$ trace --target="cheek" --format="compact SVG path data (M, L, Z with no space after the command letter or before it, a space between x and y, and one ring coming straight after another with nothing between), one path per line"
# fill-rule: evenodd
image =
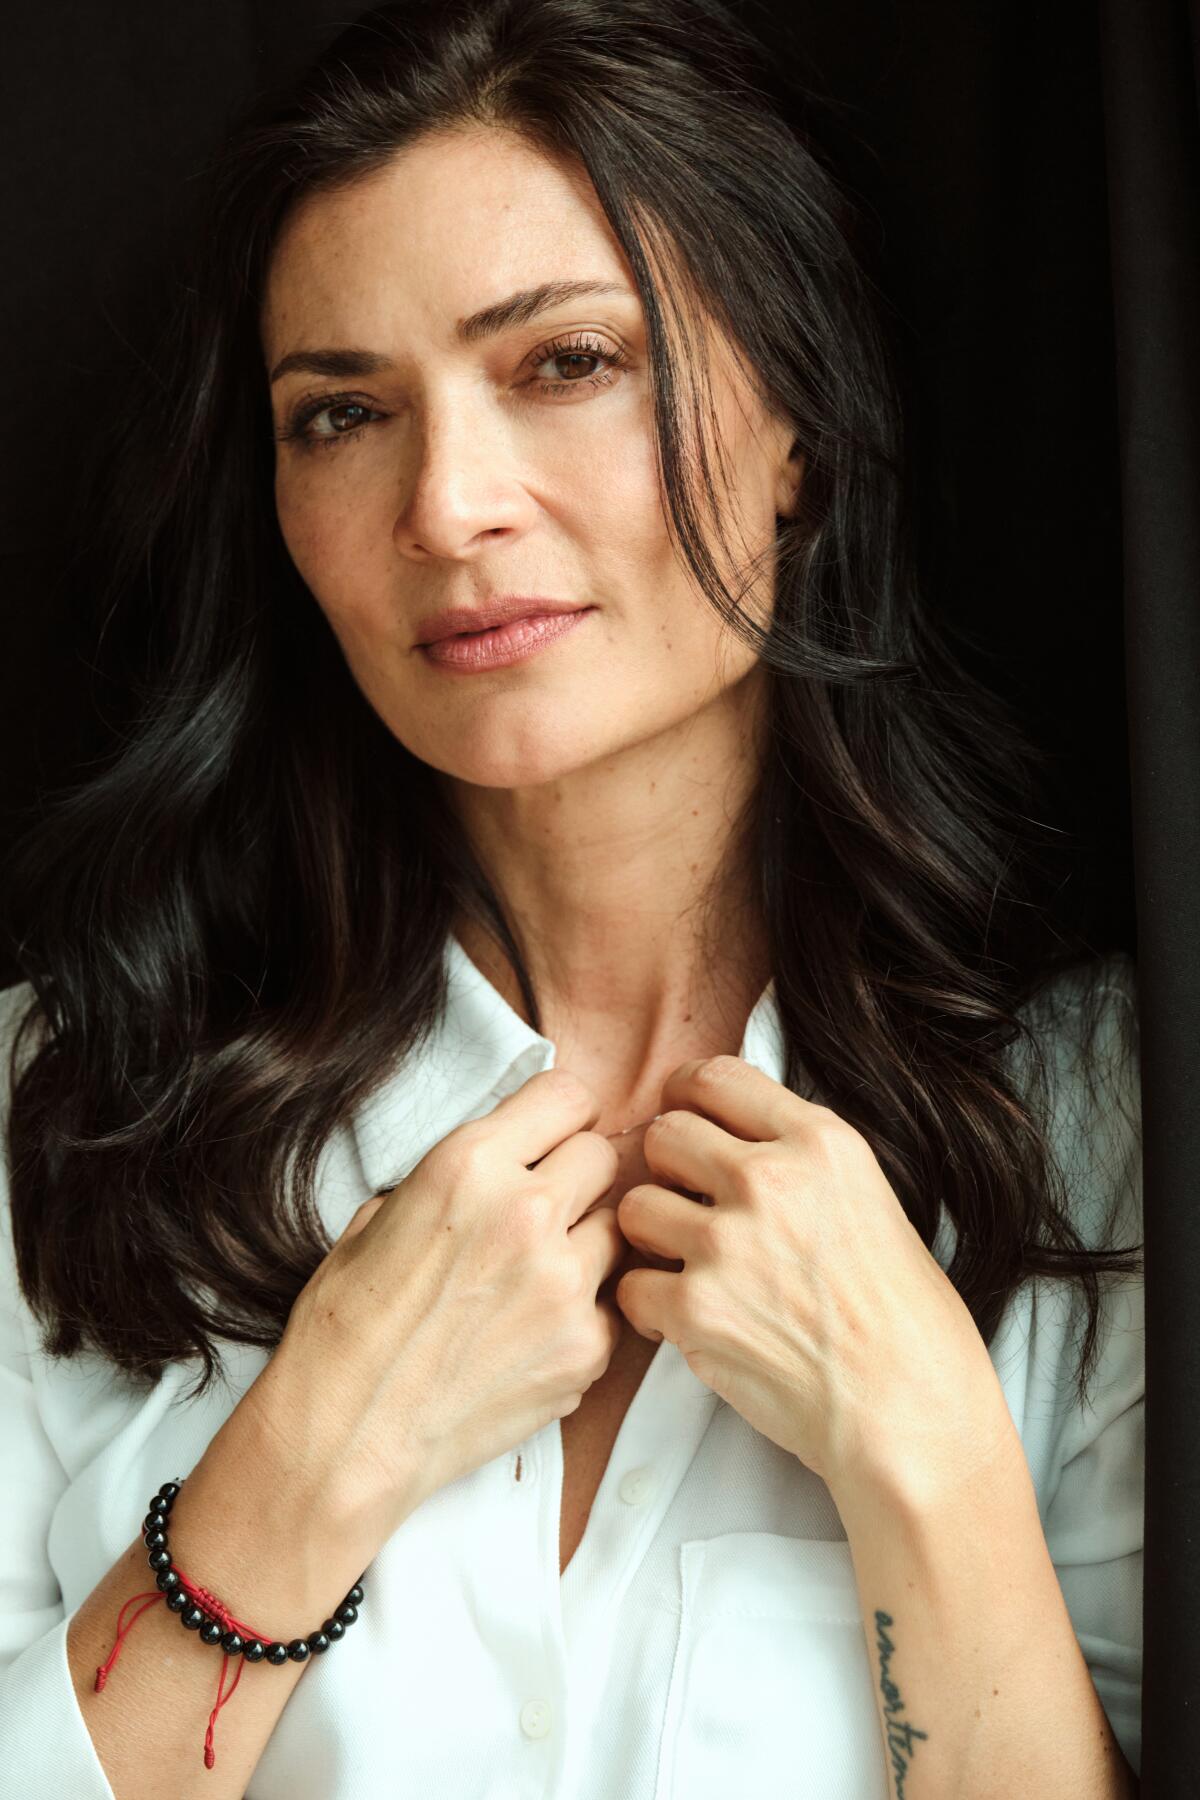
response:
M319 502L319 488L307 481L302 473L282 475L277 469L275 484L275 508L280 530L287 550L300 575L311 588L319 585L321 574L332 565L338 551L338 529L333 509Z
M370 596L385 591L384 582L370 579L371 532L363 508L332 497L327 483L308 483L302 476L276 480L275 499L279 527L288 553L301 578L340 637L377 635L384 625Z
M755 659L744 648L723 638L719 619L705 600L679 592L669 597L661 590L644 593L645 617L631 617L614 632L609 658L599 657L572 702L574 720L612 750L682 726L703 713L740 682Z
M690 616L681 629L671 631L672 657L678 657L687 689L699 705L739 682L757 659L754 651L743 644L727 629L709 602L700 595L692 599Z

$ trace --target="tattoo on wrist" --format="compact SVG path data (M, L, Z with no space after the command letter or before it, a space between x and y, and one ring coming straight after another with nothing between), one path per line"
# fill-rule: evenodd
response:
M888 1748L895 1780L896 1800L905 1800L904 1784L909 1764L912 1759L914 1739L927 1739L928 1733L894 1716L904 1710L906 1704L889 1672L889 1662L896 1645L886 1629L894 1626L893 1617L885 1611L875 1610L874 1619L877 1630L877 1646L880 1662L880 1688L884 1698L883 1710Z

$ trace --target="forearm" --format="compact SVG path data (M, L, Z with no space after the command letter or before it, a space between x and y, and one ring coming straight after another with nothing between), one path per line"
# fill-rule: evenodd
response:
M195 1796L210 1800L241 1796L307 1663L245 1666L215 1729L216 1763L210 1770L203 1762L206 1725L218 1694L223 1652L183 1630L178 1618L160 1601L139 1615L101 1692L94 1691L97 1669L111 1655L123 1602L156 1586L143 1539L139 1535L79 1608L67 1632L68 1660L79 1708L116 1800ZM371 1552L322 1512L320 1496L306 1497L297 1469L277 1461L275 1435L261 1429L256 1406L244 1399L183 1483L170 1516L170 1551L189 1575L224 1599L235 1615L287 1641L315 1630L358 1578ZM147 1499L140 1491L130 1494L130 1511L136 1515ZM232 1658L224 1680L227 1695L240 1665ZM319 1667L308 1678L322 1680Z
M115 1641L117 1617L125 1600L154 1586L143 1542L138 1537L78 1609L67 1632L68 1661L80 1711L116 1800L157 1800L165 1794L233 1800L242 1795L290 1694L307 1667L290 1661L281 1667L246 1668L230 1703L221 1709L215 1735L216 1761L211 1771L203 1763L206 1724L216 1700L222 1653L182 1631L178 1618L159 1602L139 1617L102 1692L95 1692L96 1669L109 1657ZM224 1684L227 1693L237 1666L231 1665Z
M1114 1738L1078 1643L1042 1531L1032 1480L1015 1429L1009 1450L987 1469L955 1473L918 1491L898 1478L835 1495L850 1542L891 1785L896 1800L1088 1800L1134 1800L1139 1783Z

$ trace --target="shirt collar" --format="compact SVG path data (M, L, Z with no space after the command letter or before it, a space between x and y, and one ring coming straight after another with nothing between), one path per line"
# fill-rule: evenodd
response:
M527 1024L476 966L452 932L448 935L444 955L447 981L446 1002L429 1035L357 1109L350 1127L368 1195L399 1182L454 1126L482 1116L537 1072L555 1066L556 1044ZM783 1080L785 1058L782 1030L772 978L749 1014L738 1055L775 1080ZM944 1206L933 1254L945 1269L953 1250L954 1227ZM800 1086L808 1099L821 1101L815 1084L806 1074Z
M401 1178L456 1125L483 1115L537 1072L555 1066L556 1044L527 1023L480 971L451 932L445 945L446 1002L429 1035L358 1108L351 1127L369 1192L375 1192ZM747 1021L739 1054L776 1080L783 1078L783 1046L772 980L762 992Z
M351 1128L368 1189L373 1194L402 1178L456 1125L481 1116L536 1072L553 1065L555 1046L525 1022L476 967L452 933L445 947L446 1002L428 1034L354 1113Z

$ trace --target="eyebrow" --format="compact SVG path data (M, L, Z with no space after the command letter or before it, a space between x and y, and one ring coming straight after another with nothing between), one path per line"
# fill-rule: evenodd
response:
M526 323L550 308L578 298L600 295L630 295L626 286L598 280L556 280L520 290L456 322L455 335L459 342L467 346ZM379 373L394 367L388 358L379 353L351 348L326 348L288 352L275 366L269 378L272 386L288 373L303 372L336 378Z

